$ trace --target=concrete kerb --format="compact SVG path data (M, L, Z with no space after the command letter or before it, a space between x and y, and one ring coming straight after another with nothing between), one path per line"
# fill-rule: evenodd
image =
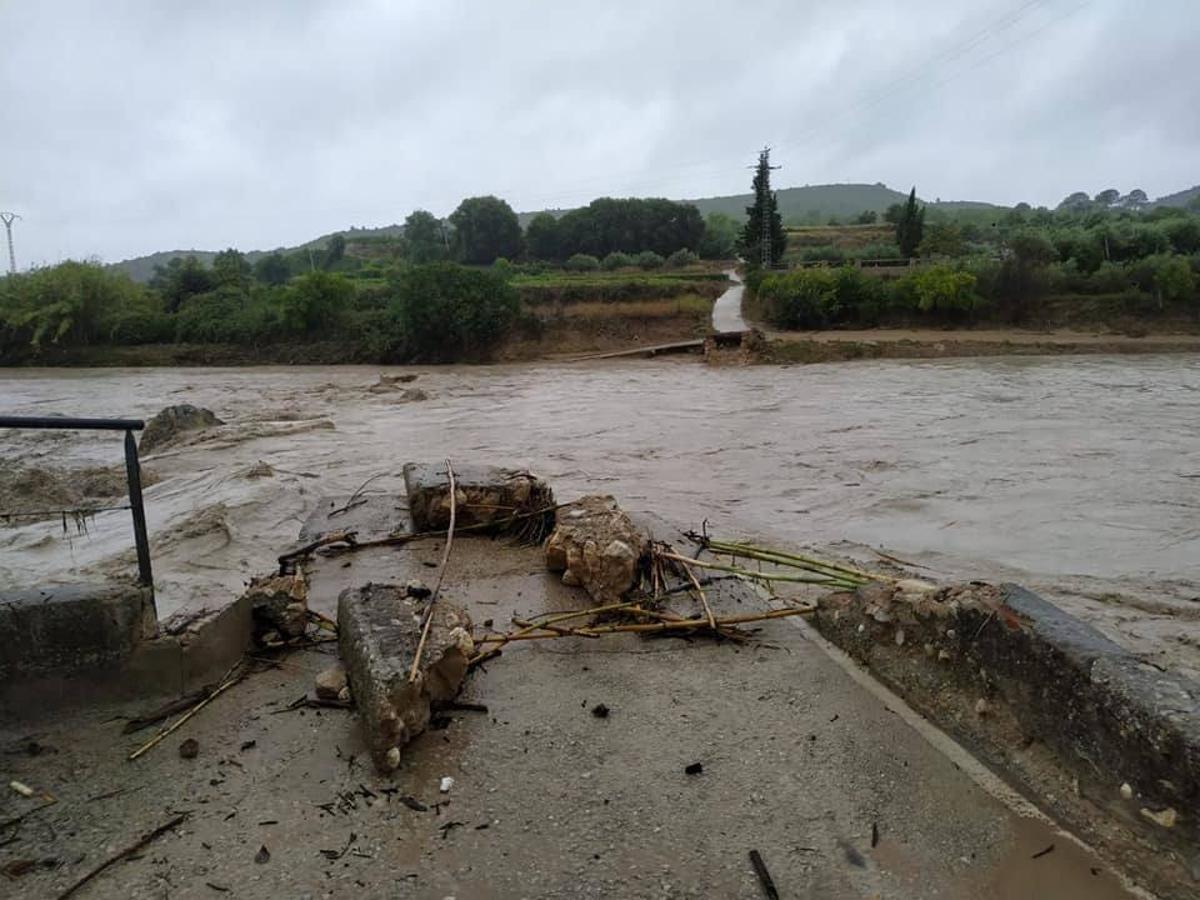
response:
M9 592L0 596L0 700L4 720L33 719L47 713L88 704L114 703L138 698L179 696L215 680L235 663L250 645L250 606L243 598L213 612L200 612L172 631L169 621L158 623L151 590L125 581L96 584L76 584Z
M1116 851L1123 831L1129 843L1151 853L1120 853L1138 874L1166 896L1186 896L1179 888L1200 873L1200 683L1150 666L1085 623L1016 584L995 587L992 602L971 603L968 589L944 603L879 601L878 585L827 598L814 620L818 630L938 725L976 752L1020 790L1064 821L1077 822L1082 810L1088 806L1110 822L1091 829L1086 836ZM1167 850L1180 865L1168 866L1152 850ZM1066 772L1067 779L1046 770L1046 759ZM1037 760L1036 747L1052 751Z

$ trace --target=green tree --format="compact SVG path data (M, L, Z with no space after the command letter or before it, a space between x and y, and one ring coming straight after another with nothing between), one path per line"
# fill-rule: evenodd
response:
M752 184L755 201L747 210L747 220L742 231L738 248L743 258L751 265L762 265L766 268L775 268L782 259L787 241L778 209L776 194L770 189L770 173L769 150L763 150L760 154L757 168ZM764 254L764 234L768 243L768 252Z
M1106 208L1110 208L1116 205L1120 197L1120 192L1116 189L1110 188L1097 193L1094 198L1094 202L1099 205Z
M638 254L635 258L636 264L642 269L647 270L661 268L664 263L664 258L659 254L649 249Z
M512 328L519 313L519 298L514 288L490 272L445 262L413 267L398 274L395 279L395 309L402 326L409 358L439 362L485 358L490 355Z
M605 270L612 271L622 268L631 267L635 265L634 259L628 254L618 251L607 254L602 261L602 265Z
M904 206L899 220L896 224L896 241L904 257L911 258L915 255L923 237L926 208L917 203L914 185Z
M961 229L954 223L947 224L933 224L927 229L918 249L921 257L945 257L956 258L965 254L966 246Z
M164 300L165 307L168 312L174 312L190 297L209 292L216 286L212 273L192 254L185 257L173 257L166 266L156 265L152 277L149 282L150 287L159 291Z
M256 280L265 285L272 286L278 286L286 283L291 275L290 267L285 257L277 251L260 258L254 265L254 273Z
M517 216L507 202L490 195L465 199L449 217L449 222L454 226L454 242L458 257L463 262L471 264L490 264L499 256L511 258L519 256L522 250L522 233Z
M888 206L884 214L884 221L889 224L898 225L903 217L905 208L905 204L895 203Z
M878 213L874 210L865 210L857 216L854 220L856 224L865 225L876 224L878 217Z
M345 256L346 242L344 235L337 233L330 237L325 247L322 257L322 269L329 270L336 266Z
M1133 189L1126 195L1119 200L1122 207L1135 211L1140 211L1146 208L1149 204L1149 199L1145 191L1141 189Z
M416 210L407 216L404 222L404 234L407 256L410 261L417 264L423 264L444 259L448 256L447 246L448 242L442 223L432 214L424 210Z
M543 212L538 214L531 219L525 231L525 245L528 254L532 259L550 261L561 259L561 238L558 219L550 213Z
M705 217L703 235L697 247L699 255L705 259L729 259L733 257L738 236L738 224L731 216L715 211L710 213Z
M216 254L212 263L212 276L216 286L226 286L245 287L249 282L252 276L253 268L242 253L234 248L229 248Z
M282 296L281 309L284 327L289 331L308 334L326 331L336 327L352 304L354 296L354 285L342 275L318 271L298 276L287 288Z

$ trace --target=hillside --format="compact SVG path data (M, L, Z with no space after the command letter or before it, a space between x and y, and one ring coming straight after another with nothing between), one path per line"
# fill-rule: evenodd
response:
M1200 184L1191 188L1161 197L1153 201L1152 206L1189 207L1196 203L1200 202Z
M782 188L777 191L780 211L786 225L807 225L824 224L834 217L844 222L867 210L883 213L891 204L905 202L907 193L889 188L882 183L869 184L847 183ZM126 271L134 280L145 281L151 278L155 265L166 264L172 257L192 255L209 264L216 251L178 250L161 252L116 263L111 267ZM342 234L349 242L397 237L404 231L401 225L393 224L374 228L353 228L323 235L296 247L276 248L281 252L322 248L333 234ZM750 193L729 196L691 199L680 201L695 205L703 215L719 212L741 219L753 199ZM999 205L976 201L937 201L926 201L932 209L952 213L1006 209ZM1186 206L1200 198L1200 185L1159 198L1151 205ZM542 210L517 213L522 228ZM251 262L272 251L254 250L245 252ZM544 210L558 217L570 211L566 209Z

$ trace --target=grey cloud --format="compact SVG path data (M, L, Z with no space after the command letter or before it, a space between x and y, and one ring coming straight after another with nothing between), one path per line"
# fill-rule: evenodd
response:
M519 209L580 204L600 194L706 195L746 191L753 153L766 142L776 147L779 185L878 180L932 197L1053 204L1070 190L1141 186L1153 196L1196 184L1200 114L1194 95L1200 67L1194 47L1200 29L1190 0L1134 5L1111 0L1009 0L985 5L950 2L686 2L635 3L431 2L92 3L48 0L0 5L0 31L8 48L0 59L0 207L21 211L17 251L25 264L92 255L114 260L163 248L276 247L338 228L396 222L416 206L447 214L464 195L498 192Z

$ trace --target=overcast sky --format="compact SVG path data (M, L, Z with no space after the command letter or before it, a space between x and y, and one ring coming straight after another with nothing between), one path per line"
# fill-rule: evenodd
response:
M262 249L298 243L334 229L395 223L416 207L447 215L465 195L496 193L519 210L578 205L600 195L706 196L746 192L755 151L766 143L775 148L776 186L876 180L932 198L1053 205L1071 191L1142 187L1153 197L1200 183L1200 11L1195 0L912 0L587 2L279 0L217 2L0 0L0 208L22 214L15 227L19 266L95 255L109 262L162 249Z

